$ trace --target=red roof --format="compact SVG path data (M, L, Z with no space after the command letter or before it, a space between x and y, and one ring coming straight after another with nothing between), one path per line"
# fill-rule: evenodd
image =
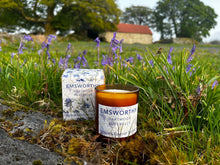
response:
M147 34L151 34L152 36L152 31L150 30L148 26L144 25L139 25L129 24L121 23L117 25L118 30L117 31L117 32L132 33L136 33Z

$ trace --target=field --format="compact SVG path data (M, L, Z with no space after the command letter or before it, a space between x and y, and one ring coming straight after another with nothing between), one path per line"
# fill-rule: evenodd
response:
M66 157L66 161L75 161L82 164L83 160L96 164L208 164L220 164L220 88L219 84L220 80L220 49L218 45L192 45L158 44L146 45L134 44L130 45L121 43L114 39L112 43L101 42L98 46L95 41L79 42L81 41L68 42L62 39L58 39L54 36L49 36L45 44L33 41L26 35L22 40L0 44L2 50L0 54L0 96L2 99L21 104L35 110L54 116L54 120L50 123L45 123L45 129L40 133L39 137L48 132L43 142L35 139L31 141L51 150L57 152ZM135 85L140 88L138 118L138 131L135 137L127 141L116 141L107 143L101 142L95 132L94 121L74 121L64 122L62 119L62 105L61 76L65 68L102 68L105 72L106 84L113 84L118 83Z

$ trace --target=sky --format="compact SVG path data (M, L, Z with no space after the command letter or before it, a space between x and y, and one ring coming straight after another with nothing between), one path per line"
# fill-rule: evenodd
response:
M214 28L209 31L210 35L209 37L203 38L203 42L209 42L215 40L220 40L220 9L219 11L220 5L220 0L199 0L201 1L206 5L212 7L215 11L215 13L219 16L216 18L217 24ZM132 6L132 5L137 6L145 6L150 8L153 9L156 7L156 3L160 0L117 0L116 2L121 10L124 11L125 9L126 8ZM151 29L153 33L153 41L155 41L159 40L160 36L160 34L155 31Z

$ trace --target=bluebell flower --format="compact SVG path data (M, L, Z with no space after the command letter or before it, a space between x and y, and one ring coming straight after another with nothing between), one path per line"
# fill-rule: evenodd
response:
M68 43L67 49L66 52L66 56L67 54L70 50L72 45L70 44L72 43Z
M201 94L201 88L199 84L196 91L198 96L199 95Z
M134 57L130 57L124 60L126 60L126 62L133 63Z
M59 64L60 66L64 64L64 59L63 61L62 57L60 57Z
M186 69L186 73L188 73L191 69L193 65L189 64L188 65Z
M189 56L187 59L187 63L191 62L193 58L191 57L193 56Z
M47 47L47 43L44 41L43 43L42 41L41 48L43 49Z
M189 57L187 59L187 63L191 62L192 60L192 55L195 53L196 45L194 44L191 50Z
M85 65L89 63L87 61L85 57L85 56L82 56L82 62L84 67L87 66Z
M65 69L68 68L68 60L65 59L67 58L63 58L61 56L58 64L61 69Z
M105 55L102 55L103 58L101 64L103 66L108 65L112 66L114 61L112 58L107 56L107 59Z
M11 54L11 58L12 58L17 54L12 52Z
M196 45L194 44L191 50L190 56L191 56L195 53L196 47Z
M152 67L154 66L153 61L154 60L150 60L149 62Z
M116 50L120 47L116 45L112 47L112 50L115 55L117 55L116 52Z
M33 41L32 37L29 35L24 35L24 40L31 41Z
M72 55L67 55L66 58L67 62L71 56Z
M120 41L116 39L116 32L114 32L113 37L111 40L111 42L110 47L111 47L114 54L116 55L116 50L121 47L119 46L120 42ZM122 39L121 44L123 41ZM121 50L122 52L122 47Z
M143 60L143 57L139 54L137 54L137 58L139 61Z
M98 36L94 41L98 44L95 46L100 47L100 41Z
M56 60L55 59L50 60L52 61L55 66Z
M113 33L113 39L112 37L110 46L112 46L113 43L118 43L116 42L120 43L119 42L116 38L116 32Z
M218 81L217 80L213 82L215 83L212 84L212 88L210 89L213 89L218 86Z
M68 49L69 51L71 47L71 43L68 43L67 51Z
M47 48L46 53L48 55L48 59L52 58L51 57L50 53L49 52L49 45L47 43L46 48Z
M169 51L167 60L170 65L172 64L171 55L170 55L173 49L173 47L171 47Z
M119 49L119 53L122 53L123 51L122 46L122 42L123 44L124 39L121 39L119 43L120 44Z
M83 56L85 56L87 52L87 49L83 51Z
M50 45L52 43L52 39L56 39L56 37L57 36L50 34L47 39L48 42L46 43Z

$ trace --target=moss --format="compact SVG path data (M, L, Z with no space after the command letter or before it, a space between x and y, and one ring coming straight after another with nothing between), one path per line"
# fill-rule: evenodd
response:
M42 161L40 160L34 160L32 163L32 165L43 165Z
M12 110L10 107L9 109L2 111L2 115L7 118L7 117L11 117L10 118L14 116L15 110Z
M4 118L0 118L0 122L3 122L7 119Z
M19 121L21 119L18 117L13 117L14 122L15 121Z

